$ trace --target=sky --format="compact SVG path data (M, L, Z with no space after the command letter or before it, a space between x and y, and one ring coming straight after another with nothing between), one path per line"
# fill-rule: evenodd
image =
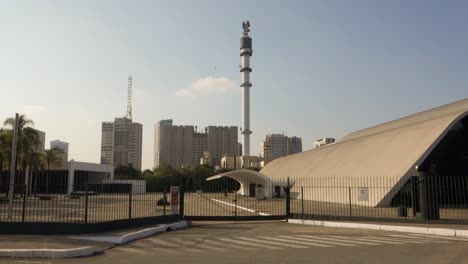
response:
M58 139L71 143L69 157L79 161L100 162L101 122L126 115L127 77L133 74L133 120L143 124L143 168L153 168L154 125L161 119L173 119L175 124L203 127L210 125L226 125L241 126L241 105L239 40L242 34L241 21L250 20L253 43L251 103L251 154L259 154L260 145L266 134L275 133L302 137L304 150L312 148L312 142L321 137L340 138L351 132L420 111L466 98L468 81L468 15L468 1L397 0L393 1L304 0L170 1L44 0L0 1L0 121L21 112L34 120L36 128L46 132L46 141Z

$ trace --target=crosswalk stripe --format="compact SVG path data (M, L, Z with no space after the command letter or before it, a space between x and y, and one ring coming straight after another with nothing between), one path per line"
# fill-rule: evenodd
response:
M172 248L184 250L194 252L201 252L201 250L194 249L190 248L182 247L179 245L171 243L168 242L163 240L152 238L153 239L148 239L154 243L164 246Z
M121 246L123 247L116 248L120 251L124 251L125 253L129 253L144 254L148 252L145 251L140 249L136 249L136 248L125 246Z
M437 240L428 238L416 237L407 236L395 235L389 235L385 237L390 237L393 239L397 239L403 241L413 241L427 243L437 243L446 244L451 242L449 241Z
M461 238L457 237L446 237L430 235L422 234L412 234L413 236L429 238L440 240L441 239L445 240L460 241L468 241L468 239Z
M186 245L193 246L197 248L208 249L206 250L223 251L227 251L224 249L219 247L219 243L218 246L212 246L204 244L205 240L199 240L195 242L195 244L188 241L185 241L181 239L177 239L178 242Z
M328 245L316 243L309 241L299 241L295 239L291 239L279 236L277 237L260 237L263 238L273 240L285 243L290 243L307 246L322 247L330 247L332 246Z
M197 246L198 242L188 241L183 239L177 238L171 238L171 240L175 241L185 246L190 246L190 248L184 247L185 250L196 252L201 252L204 250L193 248L193 247Z
M372 246L381 246L382 244L383 243L379 243L362 241L355 240L355 239L350 237L332 236L320 236L320 238L332 239L332 240L344 242L348 242L352 244L356 244Z
M139 243L140 245L140 243L144 245L144 246L148 246L153 247L150 249L156 249L160 251L170 252L174 252L174 249L176 248L161 247L161 245L154 242L150 240L146 239L136 242Z
M271 241L260 239L251 238L245 237L236 237L239 239L250 241L258 243L264 243L272 245L280 246L284 247L297 248L307 248L307 247L296 245L282 243Z
M335 246L353 247L357 244L368 245L374 245L369 243L365 242L354 243L354 241L342 241L344 240L329 237L319 236L312 236L300 235L296 235L295 234L294 239L299 239L311 241L314 241Z
M355 238L356 240L363 241L375 242L379 243L388 244L402 245L406 243L401 241L391 239L376 237L361 237L359 238Z
M296 235L292 238L294 239L310 241L313 241L321 243L325 245L341 246L348 247L352 247L356 246L356 245L350 242L344 242L340 240L332 238L322 237L312 236L300 235Z
M333 245L324 244L323 242L318 243L314 242L311 242L315 240L309 240L300 238L296 238L291 236L277 236L279 237L287 239L288 243L299 243L312 246L323 247L333 247Z
M425 241L433 243L451 243L450 241L442 240L436 240L436 239L420 237L408 235L390 235L388 236L400 239L404 239L415 240L415 239L419 241Z
M250 247L246 247L232 244L224 244L220 245L220 243L216 241L212 240L206 240L202 242L204 243L209 244L219 247L220 246L222 246L235 249L244 250L255 250L257 249Z
M217 239L232 243L241 244L253 247L259 247L269 249L282 249L277 247L276 247L268 245L260 244L256 243L252 243L244 241L240 241L236 239L237 240L233 239L223 238L219 238Z

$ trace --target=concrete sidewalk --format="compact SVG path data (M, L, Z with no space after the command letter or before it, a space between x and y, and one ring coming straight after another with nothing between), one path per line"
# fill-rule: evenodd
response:
M155 234L187 227L188 223L184 221L168 224L162 224L137 228L123 229L112 232L89 234L76 236L62 235L52 235L48 236L42 235L8 235L0 236L0 257L9 258L64 258L83 257L90 256L101 253L105 250L113 247L117 244L123 244L135 240L150 236Z
M82 241L71 239L66 236L56 236L58 235L48 236L22 235L7 235L3 236L0 236L0 257L35 258L58 258L75 257L90 256L96 254L114 246L114 244L105 242Z
M435 224L421 223L388 222L371 222L331 221L313 220L293 219L289 219L287 223L294 224L298 224L329 227L348 228L367 229L371 230L390 231L421 234L464 238L468 238L468 226L464 225Z

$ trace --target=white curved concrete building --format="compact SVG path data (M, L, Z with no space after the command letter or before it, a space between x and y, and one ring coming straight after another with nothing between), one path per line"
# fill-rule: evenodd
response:
M468 132L468 99L459 101L351 133L334 144L277 159L271 162L258 173L244 170L229 172L211 178L224 176L234 178L241 183L242 187L240 192L245 194L245 186L254 182L269 186L284 185L284 180L287 176L293 179L304 178L321 179L321 185L339 187L367 187L372 179L380 180L380 184L390 187L369 193L368 201L362 202L353 196L352 203L370 206L388 206L393 197L410 178L417 175L415 167L428 160L431 154L449 132L461 128ZM328 195L338 190L335 188L323 188L319 191L309 195L305 199L321 201L322 197L327 197L327 202L340 202L349 200L341 198L343 194ZM293 185L292 192L298 193L297 186ZM265 190L270 195L272 191ZM336 196L336 200L329 199Z

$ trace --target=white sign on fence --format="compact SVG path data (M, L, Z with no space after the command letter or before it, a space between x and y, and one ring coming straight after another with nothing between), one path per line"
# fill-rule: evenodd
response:
M179 187L177 186L171 186L170 188L171 198L170 202L171 210L171 214L178 214L179 212Z
M358 201L369 201L369 192L368 187L359 187L358 190Z

